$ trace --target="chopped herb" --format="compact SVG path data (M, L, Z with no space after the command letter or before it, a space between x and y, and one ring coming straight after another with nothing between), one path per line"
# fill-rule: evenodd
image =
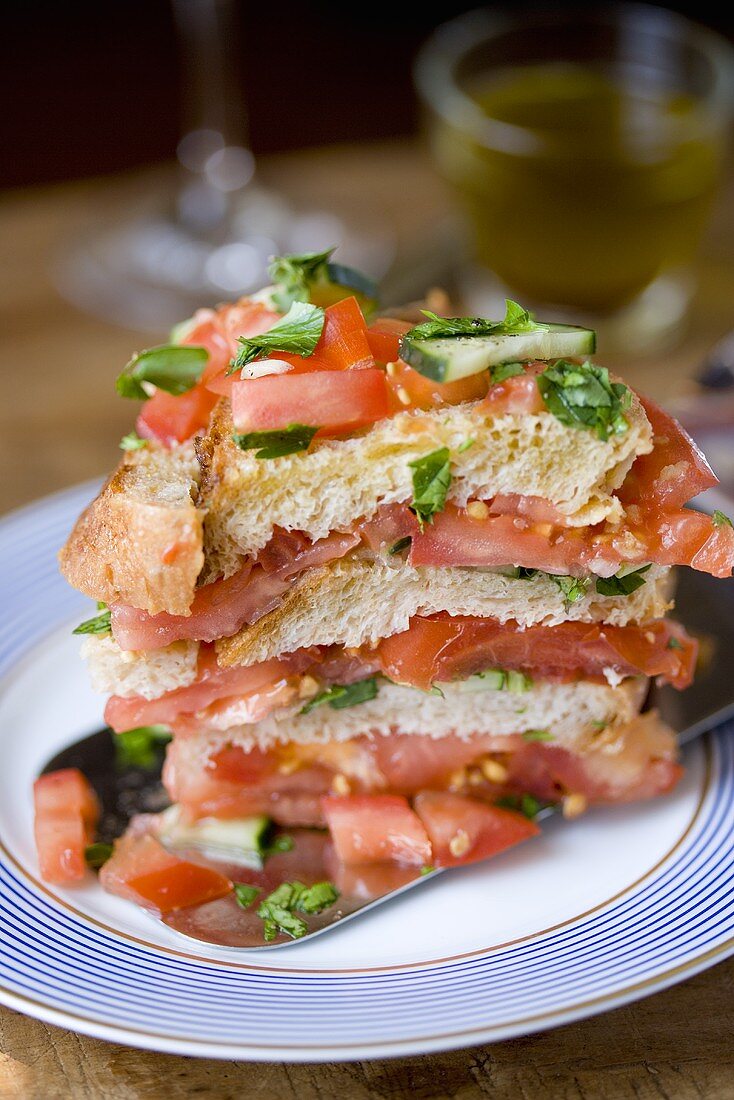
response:
M275 837L272 842L267 844L261 848L261 855L264 860L275 854L288 852L294 849L295 843L292 837L286 834L282 834Z
M377 290L375 283L364 274L349 267L331 262L331 257L336 249L332 248L320 253L307 253L274 257L269 267L269 274L276 286L272 299L279 310L288 310L295 301L307 302L311 300L316 284L331 284L357 292L364 305L374 308L376 304Z
M469 437L462 442L457 449L457 453L464 453L473 446L476 442L475 438Z
M339 892L331 882L322 881L302 890L295 901L295 908L308 915L317 914L334 904L339 896Z
M428 694L445 699L445 695L441 688L435 683L431 685Z
M135 431L131 431L120 440L119 448L126 452L138 450L148 446L148 441L140 437Z
M717 509L712 514L712 524L717 527L724 526L733 527L734 525L729 517L721 511Z
M249 908L261 891L261 887L254 886L249 884L234 882L234 893L237 904L244 909Z
M595 431L599 439L606 441L611 434L623 434L630 428L624 413L631 404L631 394L628 388L621 383L610 383L608 370L587 362L578 365L562 358L548 365L536 380L544 402L551 413L567 426Z
M424 339L454 337L518 334L533 331L548 329L548 325L534 321L528 311L512 300L506 298L506 309L505 318L501 321L495 321L474 317L443 318L427 310L422 311L429 320L420 324L409 331L403 339Z
M621 570L616 574L608 578L597 578L596 585L596 592L605 596L625 596L631 594L646 583L645 573L651 568L651 563L636 570L624 573Z
M106 843L99 842L90 845L85 848L84 855L87 865L91 868L96 870L102 867L112 855L113 851L113 845Z
M255 458L259 460L272 459L303 451L308 449L319 427L293 423L283 429L246 433L234 433L232 439L243 450L256 450Z
M303 937L309 931L305 921L295 915L294 909L309 915L319 913L333 904L339 897L339 891L330 882L321 882L308 887L299 882L282 884L262 901L256 913L264 922L263 934L266 942L272 941L280 931L295 939Z
M671 637L668 642L666 648L670 650L682 650L683 646L679 640L675 637Z
M156 749L168 742L172 738L169 728L164 725L151 725L131 729L115 735L116 759L117 766L122 769L136 767L146 770L150 770L156 766L158 759Z
M411 545L412 541L411 536L406 536L399 539L390 546L388 553L392 555L400 553Z
M567 607L581 599L585 596L590 582L588 578L579 578L568 576L552 574L548 574L549 578L558 586L564 597Z
M478 678L487 681L490 690L504 690L507 682L507 675L505 671L500 669L489 669L477 674Z
M543 810L556 808L556 804L549 802L543 802L528 794L523 794L522 796L514 795L508 795L496 800L495 804L501 807L513 810L521 813L528 818L533 819Z
M603 721L598 720L594 720L591 724L594 729L598 732L604 731L607 727L608 723Z
M435 865L427 865L422 866L420 870L420 875L425 876L433 873L436 869Z
M378 690L377 680L374 676L349 685L335 685L320 693L306 703L299 713L304 714L308 713L323 703L327 703L334 709L344 709L373 699L377 696Z
M489 368L490 378L490 384L496 384L502 382L509 378L523 374L525 370L525 364L520 362L508 362L494 365Z
M540 802L535 797L528 794L523 794L520 800L520 810L527 818L534 818L540 812L541 806Z
M527 692L532 684L531 678L522 672L514 670L508 670L506 673L506 689L512 693L519 694Z
M231 362L227 373L231 374L256 360L278 352L293 354L305 358L313 354L323 331L325 316L323 309L305 302L295 301L290 307L287 314L266 332L256 336L239 338L240 347L236 356Z
M92 618L84 621L71 631L74 635L103 634L107 634L111 632L111 613L105 602L97 601L97 608L100 613Z
M417 517L422 530L424 522L432 522L432 516L442 511L445 505L446 497L451 483L450 454L448 448L442 447L408 464L412 470L413 497L410 507Z
M540 729L529 730L522 733L523 739L527 742L546 742L554 740L553 736L549 731Z
M136 355L128 362L116 381L116 389L120 396L135 399L146 399L150 395L142 383L147 383L172 395L180 395L189 391L199 381L209 356L206 347L171 345L158 346L144 351Z

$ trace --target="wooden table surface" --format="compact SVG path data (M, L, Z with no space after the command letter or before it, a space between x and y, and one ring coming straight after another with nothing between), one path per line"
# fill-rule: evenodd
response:
M318 1098L471 1097L556 1098L734 1098L734 960L730 960L672 989L598 1017L529 1037L447 1054L340 1065L288 1066L209 1061L140 1051L79 1036L0 1008L0 1100L98 1100L139 1100L192 1097L314 1100ZM117 460L117 441L129 427L130 407L114 398L113 378L132 350L145 346L146 338L79 313L58 296L50 272L59 249L77 227L114 216L120 197L135 193L140 181L92 181L6 195L0 205L0 372L3 396L0 406L0 512L108 469ZM446 213L445 197L416 148L405 144L318 151L271 159L263 167L264 180L319 201L327 193L346 195L379 211L394 231L401 252L420 236L428 237ZM651 359L623 363L625 375L652 395L666 399L685 390L687 375L714 341L734 325L734 275L731 265L734 207L730 200L723 207L700 266L700 285L687 338L673 352Z

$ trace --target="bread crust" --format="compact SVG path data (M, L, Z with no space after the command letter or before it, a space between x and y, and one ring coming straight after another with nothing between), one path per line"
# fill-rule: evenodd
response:
M174 454L146 448L123 458L96 498L80 516L59 555L60 570L70 584L91 598L109 604L118 602L133 605L154 614L164 611L184 615L188 613L203 564L203 511L195 505L192 495L196 488L198 469L192 448L181 448Z

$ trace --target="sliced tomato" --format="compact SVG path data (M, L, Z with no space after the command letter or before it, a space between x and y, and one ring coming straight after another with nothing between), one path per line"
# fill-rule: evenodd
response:
M333 305L326 308L323 332L314 352L315 358L329 364L332 369L343 370L374 365L374 360L367 336L367 326L363 315L355 296L350 296Z
M234 635L245 625L251 624L279 605L294 576L307 568L313 568L343 556L359 542L359 535L334 533L315 543L297 532L276 531L272 540L259 556L256 564L246 563L241 570L230 577L201 587L196 592L189 615L171 615L165 612L154 615L128 605L113 604L110 609L113 636L122 649L135 651L158 649L176 641L189 639L209 642Z
M353 371L317 371L304 374L276 375L238 381L232 386L232 407L234 424L238 430L248 432L282 429L295 422L318 427L325 433L337 434L370 424L389 414L388 391L384 371L374 368Z
M428 834L433 850L433 864L442 867L471 863L491 857L539 833L539 827L524 815L449 792L423 791L414 798L414 807Z
M169 852L150 834L137 835L129 833L115 843L113 854L100 871L100 881L106 890L162 914L181 908L198 905L228 895L232 889L231 881L211 868L183 860Z
M486 416L498 417L509 414L522 415L538 414L547 410L537 385L535 373L531 372L511 377L502 382L489 386L485 399L477 408L477 413Z
M84 878L86 869L85 848L91 841L100 810L93 788L78 769L68 768L41 776L34 784L35 838L41 876L46 881L59 884L77 882Z
M404 539L411 539L419 533L419 527L416 515L409 508L402 504L397 503L384 506L371 518L360 523L356 528L356 532L371 549L378 551L391 548Z
M420 866L431 864L432 854L431 845L425 828L404 797L388 795L329 797L322 799L323 809L339 861L348 864L372 863L393 860L399 863Z
M718 484L718 480L700 449L676 419L671 416L648 398L639 397L653 430L654 448L649 454L638 456L618 493L621 500L626 504L641 505L646 511L677 509L700 493Z
M399 348L401 338L413 327L410 323L394 318L383 317L375 320L369 327L367 331L367 338L373 357L379 362L385 364L397 361L400 353Z
M210 350L210 358L200 384L215 394L230 397L233 382L239 378L237 374L227 375L232 360L239 350L239 337L252 337L268 331L279 318L279 314L269 309L262 304L245 298L235 303L221 307L215 315L215 319L209 330L200 331L201 343ZM195 328L189 339L198 333Z
M251 699L254 704L274 694L276 704L280 697L280 689L290 677L312 664L312 655L306 650L301 650L283 659L275 658L257 665L222 668L217 664L214 647L202 646L200 650L198 679L193 684L173 690L151 700L138 696L127 697L111 696L105 709L105 722L118 732L146 725L163 724L170 725L183 715L194 714L225 698Z
M454 405L483 398L488 392L488 373L482 372L454 382L442 384L435 382L421 374L408 365L399 360L391 364L387 379L394 395L394 410L409 408L431 409L446 404Z
M198 385L186 393L175 396L159 390L143 405L136 422L136 429L140 437L158 442L167 447L183 442L206 430L210 415L217 401L217 396Z
M512 621L504 623L489 618L453 617L440 614L412 620L408 631L381 640L377 652L384 674L393 680L428 690L433 683L460 680L489 668L522 670L543 678L603 677L605 669L612 669L620 675L659 676L679 689L688 686L692 679L698 645L679 624L665 619L641 626L622 626L566 621L554 626L538 625L522 628Z

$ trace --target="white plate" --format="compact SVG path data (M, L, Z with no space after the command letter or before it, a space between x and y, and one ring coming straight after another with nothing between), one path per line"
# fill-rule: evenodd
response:
M440 1050L523 1034L611 1008L681 980L734 952L734 747L730 726L688 750L686 777L674 795L650 804L592 812L578 822L549 822L538 840L483 865L447 874L321 938L268 953L238 952L186 941L133 906L104 894L94 883L76 890L51 890L39 882L32 840L31 783L46 760L64 745L101 725L102 701L91 693L69 628L89 611L89 604L65 585L56 572L55 553L93 487L86 485L44 500L0 522L0 590L3 611L0 642L0 1002L45 1020L99 1037L163 1051L240 1059L307 1061L365 1058Z

